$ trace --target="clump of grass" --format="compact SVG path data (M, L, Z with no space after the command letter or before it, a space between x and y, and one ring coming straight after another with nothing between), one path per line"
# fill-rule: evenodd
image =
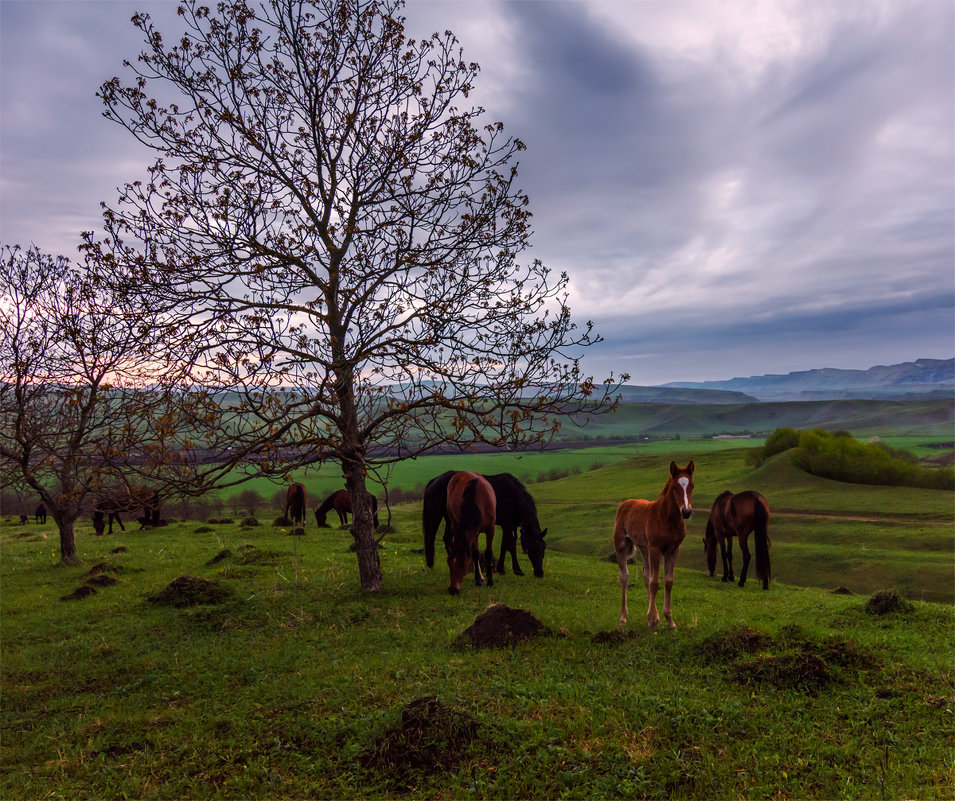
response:
M738 628L726 629L720 632L704 641L701 647L702 652L708 659L718 661L731 661L743 654L754 653L772 647L774 643L772 637L764 632L747 626L743 626Z
M871 597L867 603L865 608L868 613L877 616L882 616L894 613L903 613L911 611L914 608L912 604L904 600L893 590L884 590L876 593Z
M240 527L258 527L260 524L256 518L251 516L243 519L240 523Z

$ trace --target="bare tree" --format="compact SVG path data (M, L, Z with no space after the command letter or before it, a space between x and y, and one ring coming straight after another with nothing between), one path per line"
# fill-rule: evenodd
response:
M0 484L39 496L59 528L61 561L71 563L77 560L74 526L80 515L88 513L94 497L121 482L122 466L139 447L139 422L154 412L154 394L141 391L149 380L150 348L149 321L129 324L132 316L123 313L115 299L105 299L86 273L62 257L48 256L34 247L4 246L0 260Z
M479 67L465 61L450 31L418 40L406 38L401 0L275 0L262 3L221 3L214 12L189 0L179 9L185 30L166 41L146 14L132 17L147 41L127 84L115 77L100 89L106 115L159 154L144 181L126 184L115 207L104 207L105 240L86 236L88 250L113 276L126 276L128 290L145 294L171 333L169 360L183 370L178 379L194 389L214 388L223 409L205 437L224 442L227 427L241 435L231 460L253 456L261 473L334 458L340 465L355 511L353 525L362 588L376 592L382 582L366 479L370 466L443 447L470 447L475 441L516 448L542 444L554 435L564 414L609 409L613 380L598 386L578 366L582 348L598 340L589 324L579 332L566 305L567 275L554 276L541 262L519 263L531 235L528 199L517 185L517 154L525 147L476 107L462 108Z

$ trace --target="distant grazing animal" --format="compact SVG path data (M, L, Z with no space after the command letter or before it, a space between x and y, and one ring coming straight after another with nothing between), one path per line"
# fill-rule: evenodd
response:
M529 557L535 577L543 577L543 562L546 546L545 537L548 529L541 530L534 499L519 480L510 473L482 476L489 482L495 494L496 504L496 524L500 526L503 532L501 551L497 564L497 572L505 573L506 554L510 551L513 571L518 576L524 575L517 561L516 545L518 540L516 529L520 528L520 541L523 552ZM450 544L449 526L446 510L446 499L447 485L456 471L448 471L430 480L424 491L422 516L426 561L429 567L434 567L436 534L443 518L445 522L444 542L447 551Z
M121 513L129 514L137 509L142 509L143 515L139 520L142 529L151 526L158 526L160 522L160 509L158 492L147 488L136 488L117 492L110 496L96 501L94 505L93 522L94 530L97 535L102 535L106 529L108 519L108 534L112 534L112 529L114 521L118 523L122 531L126 531L121 517Z
M41 524L45 524L47 519L47 510L44 503L41 502L36 509L35 514L35 519L36 523Z
M287 488L286 499L285 516L291 520L293 534L297 531L304 533L305 520L306 514L306 494L304 485L300 483L293 483Z
M473 565L476 586L486 583L481 568L481 557L479 549L479 535L483 532L486 538L485 558L487 570L486 584L492 587L494 560L492 547L495 525L496 503L494 490L485 478L475 473L467 472L457 472L452 475L447 487L447 512L450 525L450 546L447 558L450 578L448 591L454 595L459 594L465 576Z
M708 520L703 541L709 575L714 577L716 568L716 547L718 542L723 565L722 582L733 582L732 547L733 537L737 536L743 557L743 562L738 584L744 587L751 558L747 542L750 532L754 534L756 558L756 576L762 581L764 590L768 588L771 575L768 528L769 518L769 508L767 500L759 492L747 490L736 494L729 491L722 492L714 502Z
M680 547L686 535L686 520L692 515L692 501L694 464L692 459L684 469L671 462L669 468L670 475L659 497L654 501L639 499L626 500L620 505L616 514L613 537L614 548L619 569L619 579L622 595L619 623L622 627L628 619L627 592L629 579L628 560L639 550L642 554L644 583L648 593L649 603L647 618L650 630L655 632L660 619L655 603L659 585L660 560L664 562L664 582L665 594L663 611L669 628L676 629L672 616L671 597L675 567Z
M338 515L342 526L346 525L348 521L347 515L353 512L350 496L347 490L343 489L335 492L325 499L320 506L315 509L316 524L320 527L327 527L326 517L329 510L334 509ZM373 519L375 528L379 527L378 508L378 502L376 497L372 496Z
M19 520L20 524L23 525L27 524L30 518L26 515L21 514Z

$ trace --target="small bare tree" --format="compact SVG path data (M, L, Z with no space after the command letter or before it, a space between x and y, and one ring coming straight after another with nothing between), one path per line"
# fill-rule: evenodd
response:
M230 460L254 457L261 473L332 459L339 462L354 510L353 527L362 588L375 592L383 584L365 478L374 464L413 456L435 448L489 442L502 447L539 446L554 435L564 415L609 409L613 381L599 388L578 367L582 348L596 341L589 324L578 332L566 304L567 275L554 276L541 262L519 263L531 234L528 199L516 184L520 140L505 135L502 124L483 122L483 108L461 108L479 71L465 61L450 31L418 40L407 38L399 0L280 0L221 3L213 10L188 0L179 9L186 30L166 40L145 14L132 18L147 42L127 84L115 77L100 89L106 115L159 154L146 179L126 185L116 206L104 208L105 240L87 234L87 247L110 276L121 276L162 318L180 383L218 393L208 408L206 441L240 438Z
M34 247L3 246L0 262L0 483L38 496L59 528L61 561L71 563L77 560L74 526L79 516L88 512L95 496L121 480L123 464L139 453L141 421L155 412L156 395L141 391L150 380L150 321L129 324L133 316L122 312L120 299L105 297L86 272L64 258L45 255Z

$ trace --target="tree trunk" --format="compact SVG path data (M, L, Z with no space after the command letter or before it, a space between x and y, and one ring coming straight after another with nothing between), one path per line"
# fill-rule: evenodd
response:
M351 532L355 541L361 587L368 592L379 592L382 588L382 570L377 546L374 535L373 512L371 498L365 486L365 468L363 456L359 454L353 454L347 459L343 458L342 465L347 490L352 504L353 514Z
M74 519L61 514L54 514L53 516L59 530L60 538L61 561L65 564L70 565L78 564L79 560L76 548L74 526Z

